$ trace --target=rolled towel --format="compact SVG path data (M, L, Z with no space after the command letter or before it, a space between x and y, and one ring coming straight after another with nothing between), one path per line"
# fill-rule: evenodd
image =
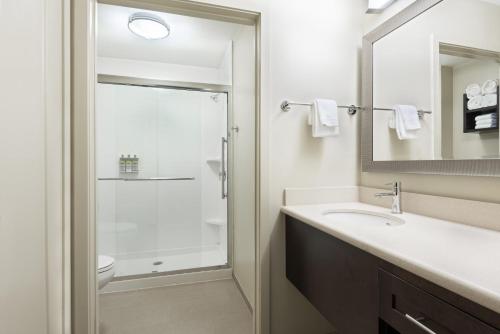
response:
M468 100L467 106L468 110L473 110L478 109L482 107L482 104L483 96L479 95L480 96L475 96Z
M475 119L476 121L483 120L497 119L497 114L495 113L490 113L488 114L480 115L475 117Z
M471 84L469 84L466 88L465 92L466 92L468 98L470 99L481 94L481 88L479 84L475 83Z
M496 106L497 104L498 98L496 93L494 94L488 94L483 96L482 101L482 106L483 108L487 107Z
M495 94L497 91L497 81L495 80L488 80L484 82L482 86L481 91L483 95L491 94Z

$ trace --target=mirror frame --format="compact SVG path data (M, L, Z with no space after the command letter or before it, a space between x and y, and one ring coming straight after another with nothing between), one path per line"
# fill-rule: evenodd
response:
M415 2L391 18L374 30L363 37L362 99L364 110L362 119L361 152L362 172L403 173L426 174L453 175L480 176L500 176L500 159L468 160L417 160L395 161L373 161L373 47L374 43L390 33L441 2L446 0L416 0Z

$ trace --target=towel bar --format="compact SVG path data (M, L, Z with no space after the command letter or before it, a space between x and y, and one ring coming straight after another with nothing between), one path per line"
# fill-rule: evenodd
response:
M292 105L296 105L307 106L311 107L314 104L310 103L307 103L293 102L286 100L281 103L281 111L286 112L290 111ZM349 115L354 115L356 114L358 110L362 110L364 108L353 105L348 106L342 105L338 105L337 108L347 109L347 111Z
M287 112L291 110L291 105L309 106L309 107L313 106L313 103L309 103L293 102L286 100L281 103L281 109L283 112ZM350 115L354 115L356 114L358 110L363 111L364 109L365 108L353 105L348 106L342 105L338 105L338 108L348 109L348 114ZM424 118L422 117L426 114L432 114L432 111L422 110L418 110L419 119L420 118ZM373 110L390 111L394 111L394 109L392 108L384 108L374 107Z
M419 118L424 118L422 117L426 114L432 114L432 111L421 110L417 110ZM382 108L374 107L373 110L390 111L396 111L392 108Z

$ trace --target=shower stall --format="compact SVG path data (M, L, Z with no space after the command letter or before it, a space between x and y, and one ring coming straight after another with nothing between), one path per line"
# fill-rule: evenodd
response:
M175 84L142 81L133 79L100 76L96 91L96 165L98 254L112 256L115 260L116 277L127 277L160 273L183 272L203 268L224 267L228 266L228 188L228 177L231 164L228 146L228 114L229 90L223 86L181 87Z

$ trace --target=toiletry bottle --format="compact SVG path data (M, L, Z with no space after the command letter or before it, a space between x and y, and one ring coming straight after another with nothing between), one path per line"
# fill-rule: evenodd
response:
M126 171L126 164L124 155L122 154L119 160L119 169L120 173L125 173Z
M132 160L130 156L131 155L128 155L126 161L126 173L132 173Z
M139 172L139 159L135 154L132 160L132 172L137 173Z

